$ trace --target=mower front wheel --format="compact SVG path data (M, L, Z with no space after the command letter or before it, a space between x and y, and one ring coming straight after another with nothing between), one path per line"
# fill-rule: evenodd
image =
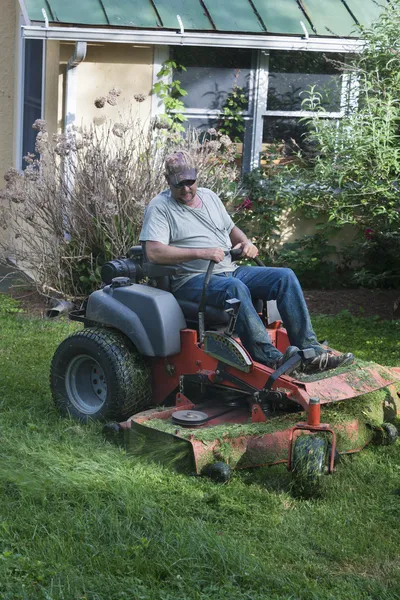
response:
M319 496L321 493L322 477L327 470L328 460L328 445L326 440L315 435L301 435L296 440L293 451L292 473L293 479L293 487L298 494L307 497Z
M70 336L60 344L56 351L51 364L50 383L54 402L62 415L69 415L78 420L84 422L91 420L122 420L138 411L149 407L151 403L150 371L143 358L137 352L128 338L116 330L98 327L85 329Z

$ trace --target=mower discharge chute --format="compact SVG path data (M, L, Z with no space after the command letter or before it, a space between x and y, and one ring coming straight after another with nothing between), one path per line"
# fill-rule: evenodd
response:
M388 444L397 438L396 420L400 410L400 370L358 361L349 366L310 376L295 371L311 350L300 351L275 370L254 361L233 334L240 303L237 299L230 300L225 311L206 305L206 291L214 263L210 263L199 304L177 300L169 291L169 276L178 273L178 267L158 265L144 261L142 247L133 247L126 258L107 263L101 272L106 286L90 295L84 309L70 313L70 318L83 322L85 327L62 342L55 353L51 368L51 385L54 401L62 413L84 421L92 419L110 421L105 427L106 432L124 443L128 451L170 464L181 470L207 474L217 480L227 480L232 469L285 463L296 477L309 482L318 479L323 472L333 472L337 455L359 451L374 438ZM255 305L274 345L283 353L290 343L282 322L269 320L267 308L261 301L255 300Z

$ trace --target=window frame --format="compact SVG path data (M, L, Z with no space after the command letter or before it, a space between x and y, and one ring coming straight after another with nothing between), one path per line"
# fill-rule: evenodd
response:
M260 58L258 68L260 73L259 77L265 77L266 83L263 95L258 91L259 98L255 105L259 108L254 118L256 124L255 131L255 137L253 145L253 150L251 158L251 168L255 168L259 166L263 143L263 129L265 117L277 117L298 118L311 117L315 116L315 112L303 110L268 110L267 97L268 99L270 50L260 51ZM344 72L341 76L341 84L340 107L340 111L324 111L318 112L318 117L328 119L341 119L349 111L356 110L358 106L358 93L359 89L358 82L354 75ZM348 56L346 55L344 61L348 62ZM328 50L323 52L329 54Z
M260 166L260 155L262 154L264 117L283 117L296 118L311 117L316 114L311 111L299 110L295 111L279 110L268 110L267 102L269 83L269 68L270 50L254 49L252 53L249 82L249 103L247 111L242 111L245 123L245 129L243 145L242 170L247 172ZM358 106L359 87L356 75L344 72L341 76L342 80L340 102L340 110L319 112L318 116L322 118L335 119L341 119L347 112L356 110ZM155 50L153 77L153 84L158 81L157 74L161 67L163 62L170 58L172 46L157 46ZM198 118L217 118L222 114L221 110L215 109L187 108L182 113L188 120ZM152 111L153 116L164 112L163 102L153 94ZM330 50L326 49L322 50L318 48L309 52L337 53L337 49ZM171 82L172 74L163 81ZM349 54L345 53L345 63L348 59Z
M27 81L27 73L25 55L26 57L26 44L31 42L31 39L21 37L18 52L18 78L19 82L17 127L17 131L15 149L15 158L14 162L17 170L22 171L24 167L23 155L24 135L26 128L32 128L32 123L26 123L24 111L25 105L25 92ZM42 53L40 74L41 80L40 119L44 118L45 107L46 65L46 56L47 46L46 41L42 39Z

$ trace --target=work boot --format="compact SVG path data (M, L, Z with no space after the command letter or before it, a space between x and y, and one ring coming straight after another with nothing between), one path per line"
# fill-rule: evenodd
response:
M284 354L279 358L275 364L275 369L277 369L283 365L289 358L295 354L295 353L300 352L299 348L295 346L288 346L286 349Z
M294 346L288 346L285 351L275 362L263 361L262 365L263 364L275 370L276 370L282 366L293 354L300 351L298 347Z
M354 356L352 353L348 353L337 355L325 351L318 355L313 359L307 363L303 364L303 372L309 374L326 371L340 367L348 366L354 362Z

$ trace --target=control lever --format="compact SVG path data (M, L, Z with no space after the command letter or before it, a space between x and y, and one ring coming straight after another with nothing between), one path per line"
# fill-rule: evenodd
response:
M202 293L198 311L199 329L199 342L203 344L205 332L205 318L206 296L207 288L216 262L211 260L208 266L203 285ZM232 335L236 322L240 304L236 299L232 299L232 301L227 301L233 306L227 310L231 313L231 318L226 332L228 335ZM226 255L230 254L233 260L239 259L242 255L242 250L239 248L225 252ZM266 266L257 256L252 260L254 260L258 266Z
M231 306L225 312L229 314L229 322L227 327L225 331L225 335L232 336L235 328L238 315L240 307L241 301L236 298L226 300L226 304Z
M270 391L272 388L276 380L282 375L287 373L288 374L296 369L301 364L303 360L311 359L316 356L316 352L314 348L308 348L306 349L300 350L294 354L269 376L263 389L263 391Z
M232 249L230 250L230 254L233 260L241 259L242 255L242 251L241 247L236 249ZM252 259L259 266L264 267L266 266L256 255L256 257Z
M199 305L198 315L199 325L199 340L201 344L204 340L205 330L205 318L206 296L206 291L216 262L211 260L208 266L203 285L202 293L201 298Z

